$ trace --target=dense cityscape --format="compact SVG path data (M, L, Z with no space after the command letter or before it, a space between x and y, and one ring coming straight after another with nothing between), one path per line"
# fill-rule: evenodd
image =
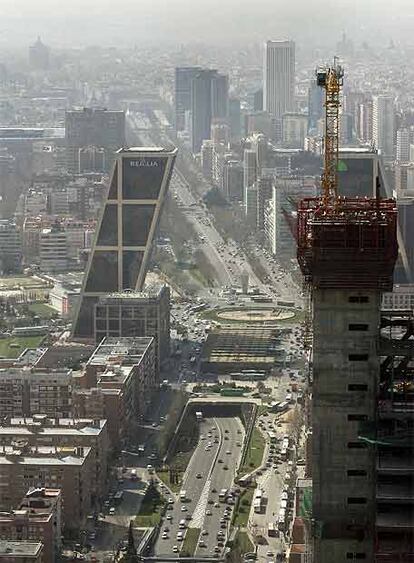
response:
M343 32L326 49L304 44L293 28L288 35L268 37L233 48L199 42L165 47L54 46L34 28L27 31L27 45L0 49L0 562L51 563L64 561L131 562L326 563L409 563L414 561L414 381L414 104L412 47L391 38L377 46Z

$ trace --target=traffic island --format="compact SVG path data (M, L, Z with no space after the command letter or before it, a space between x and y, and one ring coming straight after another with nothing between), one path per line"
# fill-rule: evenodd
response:
M238 530L233 541L228 542L228 546L231 550L227 557L227 563L241 563L244 559L244 555L247 553L254 553L254 547L246 531Z
M243 465L241 467L238 473L241 477L248 473L252 473L255 469L259 468L262 464L265 446L265 439L262 434L258 428L254 427L252 431Z
M180 557L190 557L194 556L197 547L200 534L200 528L188 528L185 537L182 549L180 553Z
M251 506L255 489L255 487L250 486L241 493L236 502L236 503L233 515L232 525L236 527L246 527L248 522L250 511Z

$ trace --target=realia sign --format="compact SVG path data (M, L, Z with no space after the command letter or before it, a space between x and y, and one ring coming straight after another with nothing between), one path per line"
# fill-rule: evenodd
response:
M140 159L138 160L129 160L129 166L132 167L142 168L143 167L150 168L154 168L159 166L159 161L154 159Z

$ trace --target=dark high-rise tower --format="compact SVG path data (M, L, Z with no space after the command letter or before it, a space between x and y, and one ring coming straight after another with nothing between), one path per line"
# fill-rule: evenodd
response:
M84 279L80 301L73 327L74 336L80 338L94 338L93 316L94 308L100 296L113 292L128 289L141 291L144 283L152 247L152 243L158 226L161 212L173 170L177 149L169 150L157 147L120 149L117 153L112 173L106 202L103 208Z
M228 119L229 113L229 84L227 75L216 74L212 79L212 85L211 83L212 92L211 96L212 104L212 118Z
M218 117L226 119L228 116L228 76L220 75L217 70L205 69L197 73L192 81L191 98L191 109L192 121L191 142L193 154L200 151L203 140L210 139L211 125L212 118Z
M186 112L191 112L191 95L192 81L197 74L202 70L201 67L177 67L175 70L175 125L176 131L181 131L185 129L185 118Z

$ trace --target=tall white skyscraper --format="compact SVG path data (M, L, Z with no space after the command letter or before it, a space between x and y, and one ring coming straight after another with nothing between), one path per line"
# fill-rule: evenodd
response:
M373 114L372 118L373 134L373 141L377 149L380 150L385 160L393 160L394 152L395 111L394 102L394 96L379 95L377 96L373 96Z
M285 112L294 111L295 75L295 42L286 40L284 41L269 41L265 42L263 73L263 106L266 111L276 118L281 118Z
M403 128L398 130L397 131L396 154L396 160L399 162L405 163L410 161L410 130L407 128Z

